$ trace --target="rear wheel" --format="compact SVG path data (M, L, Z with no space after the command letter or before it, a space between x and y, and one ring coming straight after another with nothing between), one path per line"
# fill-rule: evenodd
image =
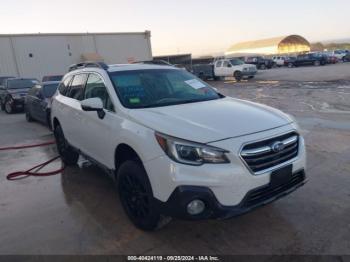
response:
M288 63L288 68L292 68L293 67L293 63Z
M233 77L234 75L235 80L238 82L240 82L242 78L242 73L239 71L235 71Z
M265 64L261 64L260 67L261 70L265 70L266 69L266 65Z
M60 125L55 126L54 135L56 140L57 148L57 149L62 160L65 165L74 165L78 162L79 155L68 143L65 138L64 135L63 131Z
M320 61L316 60L318 61L314 61L314 66L320 66Z
M143 230L149 231L158 229L166 224L171 220L162 216L157 209L153 195L152 188L145 170L140 162L136 160L128 160L122 164L118 170L117 177L117 183L120 199L126 213L135 226Z

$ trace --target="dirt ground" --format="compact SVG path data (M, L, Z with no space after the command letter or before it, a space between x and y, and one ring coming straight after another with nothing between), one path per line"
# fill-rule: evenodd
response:
M224 94L273 106L295 116L301 127L306 141L308 157L307 173L309 182L292 194L269 205L242 216L223 221L217 220L194 222L179 221L175 220L160 231L149 233L138 230L129 222L122 208L113 184L101 170L93 166L85 165L67 168L62 174L44 178L33 178L12 182L6 181L5 174L12 171L28 168L57 154L54 146L31 149L0 152L0 254L7 254L261 254L311 254L350 255L350 85L350 81L342 80L324 82L320 80L282 81L275 78L266 77L252 82L236 83L232 81L210 82ZM0 111L0 145L19 144L52 140L52 135L47 128L37 123L27 123L23 114L7 115ZM61 163L57 162L51 168L59 167Z

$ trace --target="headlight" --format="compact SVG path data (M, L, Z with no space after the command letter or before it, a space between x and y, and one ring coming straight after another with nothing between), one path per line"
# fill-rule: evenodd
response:
M173 160L180 163L191 165L201 165L205 163L219 164L224 163L228 163L230 162L225 154L229 152L228 151L218 148L206 145L188 141L176 138L155 132L156 139L161 147L168 156Z
M20 99L21 97L21 95L19 94L13 94L11 95L13 99Z

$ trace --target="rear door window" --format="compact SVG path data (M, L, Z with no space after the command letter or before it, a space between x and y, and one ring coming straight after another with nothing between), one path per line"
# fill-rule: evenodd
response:
M74 99L78 100L82 100L83 98L83 94L87 76L86 74L78 74L74 76L72 81L70 85L69 93L67 96Z
M59 93L65 96L67 95L67 91L68 91L69 84L72 78L72 76L69 76L65 78L59 85L58 90L59 88Z

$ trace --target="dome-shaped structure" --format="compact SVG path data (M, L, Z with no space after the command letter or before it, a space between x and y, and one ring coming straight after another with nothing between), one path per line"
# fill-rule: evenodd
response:
M225 54L229 56L231 55L246 54L263 54L267 55L274 54L284 54L291 53L306 52L310 51L310 43L306 39L301 36L297 35L288 35L290 36L285 36L266 39L238 43L230 47Z

